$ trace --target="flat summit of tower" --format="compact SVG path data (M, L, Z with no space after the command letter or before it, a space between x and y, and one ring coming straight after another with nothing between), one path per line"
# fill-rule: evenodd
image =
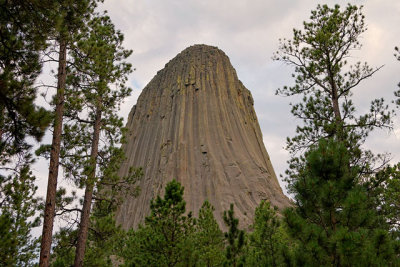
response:
M222 50L215 46L213 46L202 44L196 44L191 46L190 46L185 49L181 52L174 58L177 58L183 56L194 56L204 54L210 54L217 53L226 56L226 55Z
M199 61L195 62L197 61L194 59L200 60L201 58L205 58L209 60L220 60L224 59L229 61L228 57L222 50L215 46L211 46L203 44L197 44L188 47L182 51L165 65L165 68L172 66L178 62L186 62L186 63L190 62L193 64L199 63Z

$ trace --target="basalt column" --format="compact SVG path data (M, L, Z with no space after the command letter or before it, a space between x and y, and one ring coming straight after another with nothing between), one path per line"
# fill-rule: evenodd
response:
M253 106L253 101L250 91L240 82L234 69L224 52L215 47L203 45L195 45L184 50L168 63L157 74L144 89L137 102L130 112L127 125L128 129L128 141L124 146L127 159L121 168L120 175L126 175L131 166L143 168L145 174L139 184L141 192L138 197L125 199L117 213L117 220L124 228L137 227L149 213L150 200L159 194L163 194L164 186L172 179L178 180L185 188L184 197L187 203L186 208L196 215L204 200L209 200L216 210L215 215L219 224L223 224L222 215L223 211L229 209L230 203L234 203L236 216L240 219L240 225L245 227L252 223L255 207L264 199L281 209L289 205L289 199L282 193L268 155L263 143L262 135Z

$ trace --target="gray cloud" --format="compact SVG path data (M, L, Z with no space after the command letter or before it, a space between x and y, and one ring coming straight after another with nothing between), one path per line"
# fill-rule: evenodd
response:
M296 100L273 95L276 89L294 83L291 79L292 68L271 60L272 53L278 48L278 38L291 38L293 28L301 28L303 21L308 19L311 10L315 9L317 3L326 3L330 5L338 3L343 6L350 1L280 0L254 0L250 1L236 0L188 0L184 1L172 0L109 0L101 7L107 10L118 28L125 34L125 47L132 49L134 52L130 60L137 69L131 76L129 81L134 90L133 96L126 101L121 110L120 115L126 118L142 89L150 80L166 63L187 46L200 43L218 46L228 55L237 71L239 78L252 93L255 101L255 107L262 130L266 147L278 175L283 173L287 166L288 154L284 149L286 137L294 134L295 126L299 123L290 114L289 102ZM361 51L354 51L353 59L357 61L367 61L373 66L386 65L383 69L362 84L355 90L354 97L359 110L365 109L372 98L381 97L391 101L397 84L400 80L400 62L396 62L393 56L393 47L400 44L400 30L399 26L400 2L396 0L363 0L349 2L364 5L364 12L369 30L362 37L363 47ZM383 131L378 131L372 135L366 145L377 152L392 152L395 161L400 161L400 121L398 120L393 134L388 134ZM46 173L40 177L47 177Z
M126 46L135 50L131 60L137 70L130 78L136 92L133 98L124 105L120 115L126 117L139 92L162 67L180 51L193 44L202 43L217 46L227 53L241 80L252 93L255 101L255 107L264 137L264 141L278 175L283 173L287 166L288 153L284 149L286 136L293 135L297 122L290 114L289 102L294 100L273 95L274 91L281 86L292 84L291 75L292 69L279 63L271 60L272 53L277 49L279 38L291 38L293 28L301 28L303 21L308 19L311 10L315 8L318 2L332 5L338 3L344 6L345 1L321 1L306 0L298 1L288 0L280 1L266 0L242 1L238 0L178 1L153 0L149 1L113 1L105 2L105 7L119 28L124 31L126 38ZM368 104L373 98L382 97L390 101L399 79L400 63L393 58L393 47L400 44L400 30L397 26L399 22L400 1L351 1L352 3L364 5L364 12L369 30L362 37L363 47L361 51L354 51L353 56L354 61L367 61L373 66L386 65L376 75L363 83L355 90L354 99L360 110L368 108ZM397 121L394 133L388 134L382 130L373 134L366 145L377 152L392 152L394 160L399 161L400 144L399 139L400 127Z

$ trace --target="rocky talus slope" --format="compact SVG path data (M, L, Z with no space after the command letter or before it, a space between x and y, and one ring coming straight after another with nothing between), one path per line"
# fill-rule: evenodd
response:
M120 175L126 175L130 166L143 167L145 175L140 183L141 193L137 198L127 198L118 209L116 219L124 228L137 227L149 213L150 200L159 194L163 194L163 189L167 182L175 178L185 187L184 197L187 203L186 207L196 215L204 200L208 199L215 208L215 215L219 224L223 226L222 213L229 208L230 203L234 203L236 216L240 219L240 226L245 227L251 224L255 208L261 200L266 199L279 208L283 208L289 205L289 200L282 192L267 152L264 146L262 136L253 105L253 99L249 90L240 82L234 69L224 52L215 47L203 45L195 45L186 49L164 66L143 90L137 102L130 112L127 125L128 131L127 142L124 146L127 158L120 171Z

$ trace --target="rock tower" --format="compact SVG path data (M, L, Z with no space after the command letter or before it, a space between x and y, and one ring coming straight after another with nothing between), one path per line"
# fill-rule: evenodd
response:
M251 224L255 209L262 199L266 199L279 208L283 208L289 205L289 200L281 190L269 157L263 143L262 135L254 109L251 93L239 80L235 71L224 52L215 47L203 45L195 45L186 49L164 66L143 90L136 104L130 112L127 125L128 131L127 142L124 146L127 160L120 169L120 175L126 175L130 166L143 167L144 175L140 183L141 193L136 199L127 198L118 209L116 219L124 228L137 227L149 213L150 200L159 194L163 194L166 183L173 179L178 180L185 188L184 197L186 201L186 209L196 216L203 202L208 199L215 208L215 216L220 225L223 226L222 211L229 209L230 203L234 203L236 216L240 219L240 226L245 227Z

